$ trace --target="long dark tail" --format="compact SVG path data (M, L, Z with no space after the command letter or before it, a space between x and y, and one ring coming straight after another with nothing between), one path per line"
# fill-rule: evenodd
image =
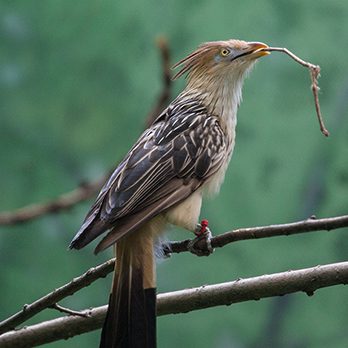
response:
M152 234L142 228L130 236L123 239L117 242L116 251L116 264L113 284L110 296L108 310L102 331L100 348L156 348L156 295L155 264L154 259Z

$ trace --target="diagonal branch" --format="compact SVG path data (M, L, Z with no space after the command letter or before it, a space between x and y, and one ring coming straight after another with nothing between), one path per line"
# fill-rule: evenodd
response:
M70 209L71 207L92 197L100 189L102 185L107 179L109 174L96 181L83 184L70 192L66 193L51 201L46 203L31 204L22 208L9 212L0 212L0 225L12 225L29 221L50 213L56 213Z
M255 239L279 236L285 236L302 233L326 230L328 231L344 227L348 227L348 215L329 218L317 219L313 217L307 220L292 223L266 226L247 228L243 228L230 231L212 238L211 243L214 248L222 247L228 244L242 240ZM23 309L0 323L0 334L15 328L38 313L87 286L96 280L105 276L113 270L115 259L112 259L94 268L92 268L80 276L29 305L25 305ZM163 246L166 253L178 253L188 251L187 247L189 240L178 242L172 242Z
M56 213L70 209L71 207L92 197L99 191L101 187L108 179L112 172L109 172L101 178L95 181L85 183L71 191L61 195L57 198L47 203L39 203L29 205L11 212L0 212L0 225L12 225L29 221L50 213ZM157 100L154 108L149 113L146 119L147 126L153 122L168 103L169 101L172 84L170 68L170 53L168 43L165 37L160 37L157 41L157 45L161 55L162 65L162 73L163 79L162 90Z
M171 66L170 59L170 52L168 42L164 36L160 36L156 42L159 49L161 55L162 67L162 90L160 94L157 99L156 104L153 109L149 114L146 119L146 127L150 126L154 120L158 117L163 110L164 110L168 103L171 95L172 84L172 80L171 75L172 75L170 67Z
M158 295L157 299L158 309L158 316L170 314L185 313L195 310L224 305L229 305L242 302L299 292L305 292L308 296L312 296L316 290L326 287L348 283L348 262L331 264L293 271L284 272L245 279L238 279L234 281L172 292ZM90 316L86 318L79 316L67 316L26 327L17 331L11 331L0 336L0 344L1 348L14 347L18 348L36 346L62 339L67 339L76 335L95 330L101 327L107 310L107 305L89 310Z
M83 288L86 287L96 280L105 276L109 273L113 271L114 267L115 259L112 259L94 268L90 269L82 275L75 278L70 282L57 289L32 303L24 305L22 310L13 315L0 323L0 334L13 329L35 315L43 310L52 306L63 299L73 294Z

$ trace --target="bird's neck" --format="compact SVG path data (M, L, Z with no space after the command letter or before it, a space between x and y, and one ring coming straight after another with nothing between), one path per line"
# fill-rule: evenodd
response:
M225 75L214 74L214 76L199 75L198 77L194 76L189 76L188 84L184 91L186 93L192 94L199 98L208 109L209 113L219 118L222 127L226 133L234 134L237 121L237 110L242 99L242 89L244 77L243 74L236 73Z

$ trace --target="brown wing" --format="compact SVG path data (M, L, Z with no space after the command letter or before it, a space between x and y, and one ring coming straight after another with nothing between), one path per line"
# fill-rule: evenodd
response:
M81 228L71 243L69 247L79 249L105 231L112 230L104 239L97 251L104 249L115 242L125 234L135 229L148 220L188 197L194 191L201 186L203 182L219 169L224 160L226 152L226 147L223 134L216 117L208 115L205 108L196 101L176 99L154 124L145 131L121 163L116 169L102 189L95 203L88 214Z

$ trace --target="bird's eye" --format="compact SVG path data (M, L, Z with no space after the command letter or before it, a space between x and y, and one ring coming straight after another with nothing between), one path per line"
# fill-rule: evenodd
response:
M223 48L220 52L221 56L224 57L228 56L230 52L231 51L226 48Z

